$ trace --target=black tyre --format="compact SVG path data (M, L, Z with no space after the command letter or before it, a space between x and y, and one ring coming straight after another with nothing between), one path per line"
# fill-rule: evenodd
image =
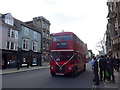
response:
M57 75L52 71L51 72L51 76L54 77Z
M72 73L72 77L76 77L78 74L78 69L76 67L75 69Z
M84 64L84 68L83 71L86 71L86 64Z

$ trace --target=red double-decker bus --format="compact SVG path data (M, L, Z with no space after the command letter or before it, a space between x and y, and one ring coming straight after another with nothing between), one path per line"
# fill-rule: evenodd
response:
M60 32L62 33L57 33L53 35L51 48L50 57L51 57L50 64L50 71L52 76L61 75L69 74L73 76L73 77L77 76L79 72L87 70L86 69L86 64L88 61L87 55L88 55L87 45L82 41L72 32Z

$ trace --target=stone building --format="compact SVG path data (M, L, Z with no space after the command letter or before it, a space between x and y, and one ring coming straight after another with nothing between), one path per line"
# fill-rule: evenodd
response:
M2 51L2 59L0 60L4 61L4 68L13 68L11 67L15 68L17 65L17 64L19 60L20 67L29 65L30 66L41 65L41 40L42 42L41 37L41 33L37 31L34 27L32 27L24 22L21 21L15 18L9 13L5 14L0 14L0 34L3 34L1 35L0 44L1 42L0 47L0 51Z
M42 16L38 16L40 17L36 17L32 19L34 20L26 22L26 24L27 24L35 28L35 30L36 30L42 34L42 38L41 36L42 41L42 45L41 49L42 59L43 63L45 61L49 61L49 56L48 55L50 51L50 23L47 19Z
M18 53L18 32L21 30L15 26L15 20L13 16L9 13L5 13L7 14L1 14L0 17L0 33L2 34L1 37L0 41L1 45L0 44L0 49L2 52L2 59L1 59L4 63L4 68L12 68L16 67L17 53L18 55L17 51Z
M106 47L107 53L109 53L113 55L115 57L120 59L120 0L109 0L107 1L108 11L108 16L107 17L108 21L106 35Z
M19 55L18 58L21 62L21 66L27 66L29 63L29 66L36 66L41 65L41 40L42 42L41 37L41 33L39 33L39 32L35 30L36 29L19 20L16 20L16 23L15 23L17 27L19 27L21 31L19 32L18 47L18 51Z

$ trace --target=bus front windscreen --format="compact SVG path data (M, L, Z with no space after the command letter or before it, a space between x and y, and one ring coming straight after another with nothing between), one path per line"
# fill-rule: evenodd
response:
M63 60L68 60L75 54L72 52L52 52L51 54L52 58L50 59L57 61L62 60L65 61ZM71 59L74 60L75 56Z

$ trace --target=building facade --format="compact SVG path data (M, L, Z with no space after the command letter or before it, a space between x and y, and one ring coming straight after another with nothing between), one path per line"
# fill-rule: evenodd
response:
M108 16L107 17L108 21L106 35L106 47L107 53L108 53L112 54L115 58L119 58L120 60L120 0L109 0L107 1L108 11Z
M20 61L21 59L21 66L27 66L29 63L29 66L41 65L41 33L40 33L36 31L35 30L33 27L31 27L25 23L18 20L16 20L16 26L20 28L21 30L19 33L18 45L19 59Z
M4 63L4 65L5 67L3 68L16 67L17 54L18 48L18 32L21 30L15 26L15 21L11 14L9 13L6 14L1 14L0 21L1 21L0 25L1 29L0 28L0 33L2 33L2 37L1 42L2 43L0 48L2 52L2 59Z
M5 68L14 67L18 66L17 65L17 63L19 60L20 66L21 67L30 65L29 66L41 65L41 40L42 42L41 37L41 33L39 33L39 32L35 30L36 29L32 27L27 24L26 23L14 18L10 13L6 13L8 14L1 14L0 21L1 21L0 24L0 29L1 27L0 31L2 34L2 40L1 38L2 45L0 45L0 48L2 52L2 59L4 62L4 64Z
M33 18L33 20L25 23L35 28L35 30L36 30L42 34L42 38L41 36L42 40L42 47L41 45L42 49L41 47L42 62L49 61L50 46L50 23L47 19L42 16L38 17Z

